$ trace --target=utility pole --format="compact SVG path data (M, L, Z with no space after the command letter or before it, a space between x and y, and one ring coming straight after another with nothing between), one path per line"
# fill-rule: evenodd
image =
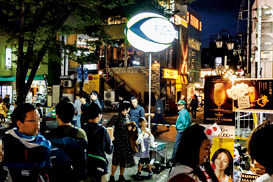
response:
M247 22L248 20L247 25L247 57L246 72L248 76L250 76L251 64L250 65L251 59L251 11L250 0L248 0L248 17Z
M262 29L262 7L259 7L258 10L258 54L257 59L258 57L257 73L257 78L261 78L261 45Z

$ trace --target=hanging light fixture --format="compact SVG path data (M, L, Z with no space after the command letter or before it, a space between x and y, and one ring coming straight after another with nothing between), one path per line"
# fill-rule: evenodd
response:
M231 41L227 43L227 49L229 50L233 50L234 46L234 42Z
M223 40L219 39L218 39L215 41L216 45L217 48L222 48L223 42Z

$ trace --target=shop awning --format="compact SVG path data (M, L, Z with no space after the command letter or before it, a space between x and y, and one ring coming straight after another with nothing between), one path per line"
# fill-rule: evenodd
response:
M16 81L16 76L10 76L6 77L4 76L0 76L0 81ZM36 75L34 78L34 80L44 80L44 79L43 75ZM27 76L26 79L27 80L29 76Z
M16 77L15 76L3 77L5 76L0 76L0 81L15 81L16 79Z

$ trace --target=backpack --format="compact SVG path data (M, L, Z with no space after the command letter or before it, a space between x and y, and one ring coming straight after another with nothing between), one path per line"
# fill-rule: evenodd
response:
M48 182L48 171L50 166L49 161L50 153L50 149L46 147L41 147L27 148L18 140L9 134L4 137L4 144L6 143L13 144L13 147L9 147L5 148L5 152L13 154L11 155L4 156L2 163L0 166L0 182L19 182L23 181L32 182ZM39 158L36 158L29 155L29 152L39 154L39 155L35 156ZM17 156L12 157L16 154Z
M76 137L78 130L77 128L73 128L72 132L74 133L75 138L71 137L57 138L51 138L50 140L52 144L51 155L51 166L52 164L50 175L50 181L56 182L63 181L75 182L78 181L85 179L87 171L87 142L82 138L76 138Z

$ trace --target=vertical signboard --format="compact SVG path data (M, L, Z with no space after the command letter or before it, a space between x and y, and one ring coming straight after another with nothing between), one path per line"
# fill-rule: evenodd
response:
M78 67L77 70L77 82L82 82L82 77L83 75L81 67Z
M84 79L84 83L89 83L88 74L88 68L84 68L84 75L83 73Z
M205 77L205 86L204 90L205 94L204 105L204 123L212 123L216 122L217 124L234 125L234 120L235 114L233 113L232 106L232 99L228 97L227 96L226 91L232 87L232 82L229 80L225 79L220 76L209 76Z
M6 48L5 55L5 59L6 57L5 61L5 65L7 69L10 69L11 68L11 64L12 52L11 48Z

